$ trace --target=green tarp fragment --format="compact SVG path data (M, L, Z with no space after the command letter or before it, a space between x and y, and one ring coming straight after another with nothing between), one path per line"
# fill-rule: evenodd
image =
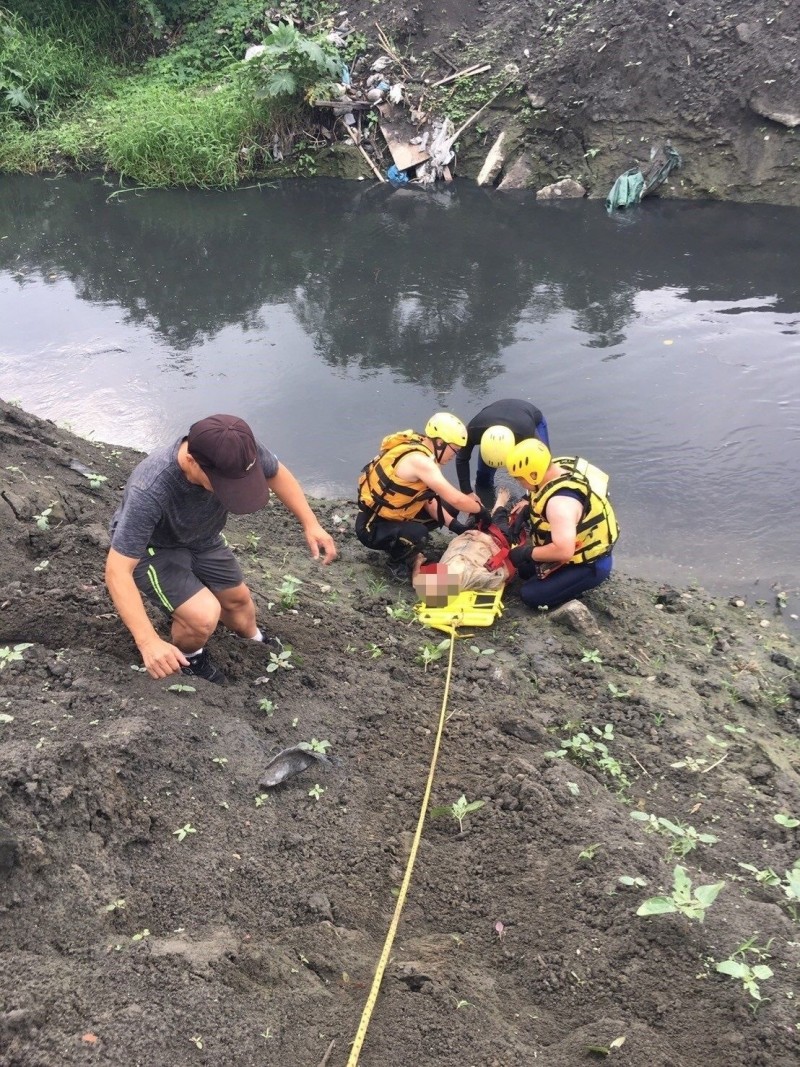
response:
M624 209L639 203L641 199L666 181L672 170L681 166L682 161L680 156L669 144L659 148L654 146L651 150L650 162L646 169L633 168L625 172L617 178L606 200L607 210L611 213L617 209Z

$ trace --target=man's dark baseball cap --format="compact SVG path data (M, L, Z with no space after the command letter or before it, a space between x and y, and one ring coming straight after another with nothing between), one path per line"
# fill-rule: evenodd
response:
M209 478L213 490L227 510L235 514L248 514L258 511L266 505L270 494L261 464L254 436L248 424L238 417L225 414L216 414L196 422L190 427L187 441L188 451Z

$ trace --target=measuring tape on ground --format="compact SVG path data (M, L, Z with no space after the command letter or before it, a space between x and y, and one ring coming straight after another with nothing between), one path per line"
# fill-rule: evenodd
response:
M456 635L457 621L450 628L450 646L445 688L427 782L416 829L406 868L385 942L376 969L371 988L366 1001L346 1067L357 1067L359 1057L375 1005L383 976L394 940L410 883L430 798L445 720L445 714L448 702Z

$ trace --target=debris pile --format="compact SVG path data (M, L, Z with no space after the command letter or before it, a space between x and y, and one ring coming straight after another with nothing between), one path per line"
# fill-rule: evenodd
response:
M439 87L488 73L493 68L489 62L475 63L460 70L442 50L434 50L436 59L450 68L450 73L438 78L427 68L417 70L417 60L401 58L382 29L376 24L381 54L371 61L368 54L359 57L348 67L343 64L342 79L336 98L314 101L315 108L329 109L334 119L334 127L343 128L349 140L359 148L376 177L397 186L411 184L429 186L438 181L452 181L456 162L455 147L458 139L517 77L518 71L513 65L503 70L508 76L501 88L456 129L449 116L435 113L434 104L425 96ZM328 35L328 40L343 48L352 30L346 21ZM387 150L392 164L385 166Z

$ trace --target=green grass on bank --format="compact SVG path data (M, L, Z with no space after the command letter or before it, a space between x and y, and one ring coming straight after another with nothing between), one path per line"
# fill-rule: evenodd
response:
M294 98L268 99L240 63L246 44L262 40L268 31L267 8L258 0L163 0L159 3L88 4L79 0L26 1L13 13L0 2L0 171L34 172L71 166L80 169L102 166L142 185L226 186L271 170L271 156L260 146L271 145L274 133L290 130L306 109L301 91ZM177 19L170 25L165 17L171 11Z

